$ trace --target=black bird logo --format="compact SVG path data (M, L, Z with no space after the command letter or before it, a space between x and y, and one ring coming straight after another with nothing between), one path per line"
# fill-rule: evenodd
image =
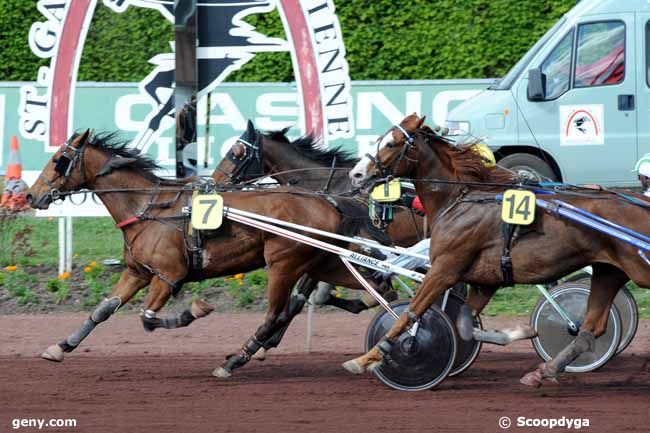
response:
M587 134L587 129L583 126L592 121L586 116L582 116L575 119L574 120L574 124L577 129L584 134Z
M268 37L255 31L252 26L243 21L244 17L256 13L268 13L276 7L275 0L197 0L198 33L197 64L199 80L196 91L200 94L210 92L230 74L252 59L257 52L289 51L289 44L283 39ZM131 144L140 151L146 149L158 137L161 123L165 117L175 118L173 90L175 63L174 52L155 55L149 62L156 66L139 84L141 93L147 94L155 107L145 120L147 128L136 136ZM169 21L174 23L173 6L174 2L167 0L104 0L104 4L119 12L124 11L129 5L156 9Z

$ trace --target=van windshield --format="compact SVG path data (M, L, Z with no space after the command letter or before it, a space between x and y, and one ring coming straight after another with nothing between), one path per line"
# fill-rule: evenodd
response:
M492 86L489 88L492 90L509 90L514 82L520 75L532 59L538 52L566 21L566 17L563 17L545 33L543 37L538 40L535 44L515 65L504 77Z

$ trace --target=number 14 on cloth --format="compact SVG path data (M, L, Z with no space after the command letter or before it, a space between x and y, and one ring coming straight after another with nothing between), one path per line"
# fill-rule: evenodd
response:
M534 221L535 217L536 198L534 192L523 190L508 190L504 192L502 202L502 211L501 216L503 221L510 224L521 225L529 225Z

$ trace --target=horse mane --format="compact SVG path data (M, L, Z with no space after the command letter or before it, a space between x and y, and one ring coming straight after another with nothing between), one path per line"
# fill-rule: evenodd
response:
M139 173L149 180L154 182L167 184L176 182L171 180L161 178L154 173L161 168L156 161L147 155L141 153L136 149L128 147L130 142L121 138L117 132L101 132L92 135L87 139L87 144L94 148L114 156L133 159L135 160L123 168ZM81 134L75 133L72 137L71 141Z
M287 138L284 131L268 131L263 134L266 138L286 144L290 145L296 152L310 160L320 165L326 166L330 166L336 157L336 166L343 167L352 167L359 161L352 152L343 150L341 146L330 148L324 148L313 135L309 134L292 141Z
M472 141L461 146L454 145L452 141L437 134L427 126L422 127L427 142L430 146L437 154L439 158L451 171L455 180L480 183L505 184L509 184L513 183L515 179L515 175L511 172L498 167L490 168L486 166L484 161L478 153L472 150L473 145L480 143L479 139ZM492 185L487 185L483 186L473 186L479 189L492 189L499 188Z

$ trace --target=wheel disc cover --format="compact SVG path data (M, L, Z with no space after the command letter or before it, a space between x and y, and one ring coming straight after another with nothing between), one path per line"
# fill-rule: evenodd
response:
M533 341L536 349L541 357L546 361L552 359L575 339L569 332L567 323L551 305L548 301L545 301L540 312L535 316L533 326L539 335ZM617 314L611 309L609 318L606 333L595 340L595 350L591 353L584 353L566 367L566 372L584 372L593 370L604 364L615 352L620 341L620 320ZM589 290L585 288L569 287L552 292L553 297L574 323L582 323L586 312Z
M436 385L446 377L453 367L457 348L457 343L454 331L443 312L431 308L420 318L420 324L415 337L406 332L396 341L389 355L392 362L385 361L374 372L384 383L396 389L413 391L427 389ZM366 337L366 347L372 347L384 336L394 323L393 317L383 310L375 316L370 325ZM408 301L399 301L391 305L397 314L404 312L408 306Z

